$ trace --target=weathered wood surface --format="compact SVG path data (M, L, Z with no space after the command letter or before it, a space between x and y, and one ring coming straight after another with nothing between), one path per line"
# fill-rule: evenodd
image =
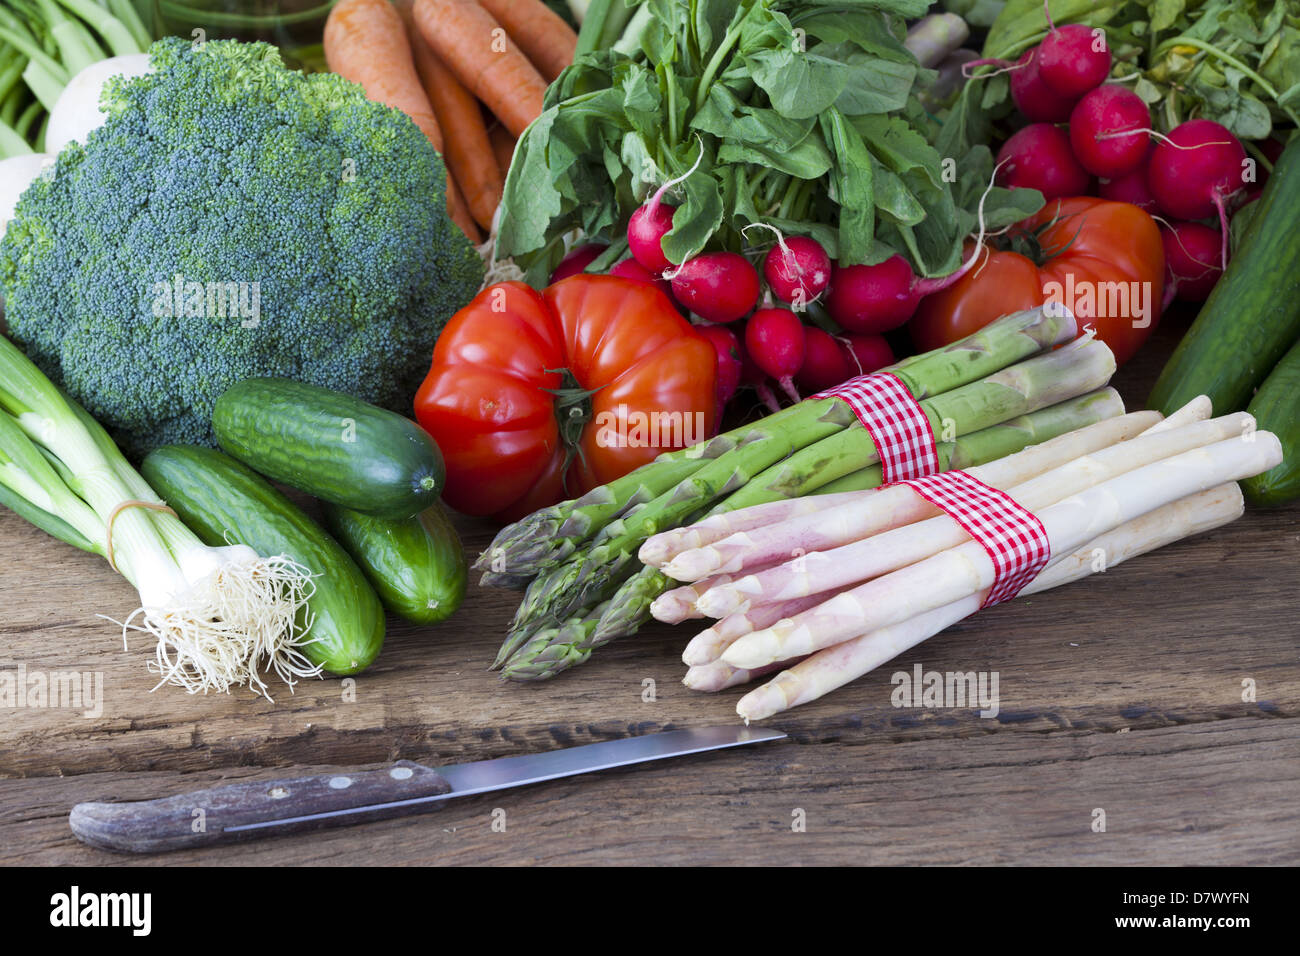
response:
M928 862L1300 863L1300 506L1252 513L1227 528L1135 560L1111 573L982 613L830 696L773 720L793 740L455 803L433 816L165 857L165 862L428 863ZM51 541L7 512L0 514L0 668L102 673L103 713L88 717L67 708L0 708L0 834L0 862L124 862L76 843L67 831L66 812L77 800L149 798L251 776L268 779L315 768L375 764L401 758L437 763L507 755L661 729L732 721L739 691L700 696L681 687L680 649L693 631L662 626L603 649L586 666L539 686L502 684L486 670L513 609L513 594L475 588L455 620L431 629L393 624L384 654L348 696L338 681L311 682L271 703L245 694L203 698L152 685L143 641L123 651L118 629L95 614L123 615L133 607L133 592L99 560ZM905 709L892 707L890 675L919 663L927 670L997 671L1001 712L987 720L972 709ZM1174 336L1168 330L1116 380L1131 407L1139 406ZM462 521L467 549L482 548L491 529ZM794 809L807 810L807 833L790 832ZM506 833L491 830L491 810L506 809ZM1107 814L1107 833L1091 831L1094 808ZM1243 681L1254 682L1255 701L1243 700Z

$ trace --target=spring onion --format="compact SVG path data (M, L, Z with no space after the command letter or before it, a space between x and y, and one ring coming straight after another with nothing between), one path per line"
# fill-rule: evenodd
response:
M283 556L263 557L244 546L210 548L202 543L173 513L126 460L100 425L56 388L16 346L0 336L0 501L49 534L104 558L139 591L140 607L120 623L125 641L133 633L149 634L158 644L149 669L159 674L159 683L183 686L188 692L227 691L233 686L245 685L270 698L264 676L272 672L292 688L296 678L319 673L299 650L311 623L304 606L314 590L310 571Z

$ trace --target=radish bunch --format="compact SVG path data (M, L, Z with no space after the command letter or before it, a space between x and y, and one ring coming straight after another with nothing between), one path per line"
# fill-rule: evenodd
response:
M998 154L998 180L1003 186L1038 189L1047 200L1090 194L1139 206L1162 222L1172 296L1195 302L1204 299L1227 263L1227 220L1232 208L1246 198L1248 160L1241 144L1223 125L1202 118L1181 123L1165 136L1152 129L1149 107L1130 87L1107 81L1113 62L1104 31L1077 24L1056 27L1048 10L1049 34L1039 45L1024 52L1014 65L1000 61L978 61L974 65L995 64L1010 75L1011 98L1027 123L1007 139Z

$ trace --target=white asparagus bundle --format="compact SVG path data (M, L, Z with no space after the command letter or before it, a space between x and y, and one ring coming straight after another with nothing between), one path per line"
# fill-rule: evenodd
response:
M876 629L793 662L771 681L745 695L737 704L737 713L747 721L758 720L818 698L855 679L978 610L987 592L982 591L899 622ZM1040 573L1020 594L1030 594L1075 581L1181 539L1227 524L1243 514L1244 502L1236 482L1228 482L1162 506L1102 534ZM773 665L751 671L735 668L726 672L727 662L719 661L687 685L736 686L747 675L770 669ZM1105 565L1098 567L1097 554L1105 555Z
M709 589L696 601L698 610L709 617L723 617L755 601L783 601L860 582L903 568L969 540L969 535L955 519L942 513L936 517L894 529L826 552L813 552L767 570L738 577ZM1254 420L1244 412L1157 432L1150 432L1082 456L1005 491L1024 508L1035 512L1111 478L1174 455L1248 432Z
M764 524L699 547L678 550L659 567L664 574L677 580L692 581L717 573L735 573L746 568L789 558L790 554L829 550L888 530L940 515L941 511L907 485L891 485L865 492L832 509L808 513L788 521ZM1078 458L1133 437L1160 420L1158 412L1141 411L1098 422L986 464L967 469L968 473L994 488L1006 489Z
M990 588L996 579L993 562L979 542L970 541L843 592L818 606L737 640L721 656L728 664L750 671L776 661L812 653L871 630L898 623ZM1161 506L1215 486L1258 474L1282 462L1282 445L1273 433L1259 431L1189 451L1130 471L1050 506L1036 514L1045 529L1053 553L1071 553L1093 538Z
M1019 593L1023 595L1038 593L1113 567L1129 559L1189 536L1226 524L1240 516L1244 508L1242 495L1236 483L1228 483L1159 508L1094 539L1081 548L1049 565ZM742 634L733 632L714 645L721 645L712 656L684 654L684 660L690 667L684 684L696 690L718 690L744 683L764 673L793 665L796 661L784 661L751 671L735 668L717 659L722 650ZM977 610L987 592L982 592L972 608L967 600L949 605L955 612L959 604L969 614ZM697 641L711 633L707 631L696 637ZM938 621L944 616L936 614L931 620ZM831 654L834 648L819 653ZM882 639L882 645L888 645L888 639Z

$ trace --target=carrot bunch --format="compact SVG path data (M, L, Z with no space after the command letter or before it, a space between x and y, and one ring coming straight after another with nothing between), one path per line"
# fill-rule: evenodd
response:
M572 61L578 38L565 22L540 0L341 0L332 10L324 30L324 49L329 69L362 86L370 98L408 113L443 156L448 170L448 213L475 243L490 231L518 136L541 112L546 86Z

